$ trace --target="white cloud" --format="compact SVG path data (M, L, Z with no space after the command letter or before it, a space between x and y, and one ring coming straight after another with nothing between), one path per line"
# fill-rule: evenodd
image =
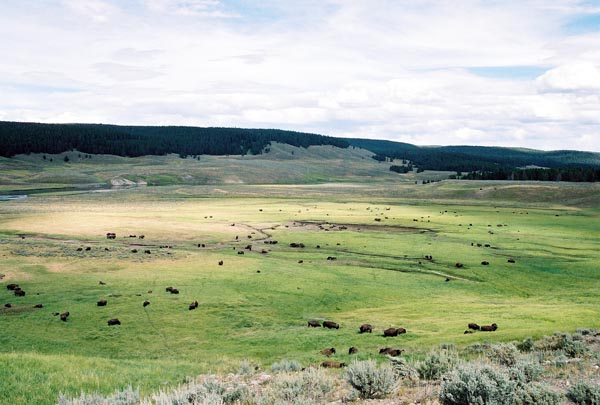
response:
M329 0L290 3L278 0L257 3L208 0L150 0L123 2L112 0L50 0L44 5L22 2L0 5L0 44L6 56L0 68L0 118L13 120L102 122L106 123L256 127L269 126L344 136L382 138L422 144L488 144L545 148L586 148L600 151L600 32L567 33L563 27L576 15L592 12L578 0L485 2L470 0L451 4L443 1ZM540 77L479 76L473 68L490 67L530 66L547 69Z
M548 71L538 78L537 81L542 91L595 91L600 90L600 67L590 62L578 62L559 66Z

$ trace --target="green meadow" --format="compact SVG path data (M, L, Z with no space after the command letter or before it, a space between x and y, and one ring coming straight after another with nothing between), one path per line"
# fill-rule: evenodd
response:
M30 195L25 199L0 202L0 403L54 403L60 392L76 395L81 391L111 392L131 384L145 393L183 382L188 375L235 372L243 359L264 368L281 359L294 359L307 366L324 360L319 350L336 347L336 360L379 358L378 349L387 346L405 348L409 356L418 357L440 343L451 342L460 347L483 341L510 341L584 327L600 327L600 231L599 186L592 184L561 184L445 181L423 185L408 177L385 175L375 181L364 180L381 168L369 161L364 178L351 177L349 182L298 184L184 184L96 190L52 190ZM103 174L72 169L71 183L58 176L47 183L26 183L27 172L5 172L1 190L71 186L83 178L100 184L115 176L131 178L147 169L140 167ZM463 334L468 322L499 325L497 332ZM307 320L331 320L340 324L339 330L307 327ZM407 328L407 334L385 339L381 331L390 326ZM27 295L19 298L3 286L17 282ZM365 322L375 326L372 334L358 334L358 327ZM66 323L52 313L71 312ZM346 355L350 345L359 348L357 356ZM119 318L121 326L107 326L110 318ZM181 291L176 295L164 291L169 285ZM195 299L200 303L196 311L187 308ZM109 301L105 308L95 305L100 298ZM54 169L34 170L47 177ZM118 234L115 240L106 239L107 231ZM303 248L290 247L290 243L303 243Z

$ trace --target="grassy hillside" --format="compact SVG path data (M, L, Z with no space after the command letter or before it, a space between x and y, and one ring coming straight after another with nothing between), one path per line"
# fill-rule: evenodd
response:
M182 382L188 374L234 371L244 358L264 367L283 358L296 359L306 366L324 360L319 351L326 347L337 347L336 360L379 358L378 349L389 345L406 349L409 358L418 358L437 343L454 342L460 347L482 341L507 341L585 326L598 327L600 279L596 266L600 259L597 238L599 233L598 186L591 184L545 186L486 182L446 182L424 185L400 182L291 185L220 185L151 187L100 191L70 191L34 194L25 199L0 202L0 365L1 403L53 403L61 390L75 396L82 390L107 393L132 383L145 393ZM495 333L462 334L468 322L500 325ZM307 320L333 320L340 324L340 330L306 328ZM380 335L389 326L405 327L409 333L389 340ZM2 285L17 282L28 294L17 298ZM374 334L357 334L359 324L374 324ZM66 323L51 314L65 311L71 314ZM109 327L106 321L117 316L123 325ZM177 296L164 291L168 285L181 289ZM188 304L196 299L200 304L198 310L188 311ZM349 346L359 347L358 355L346 355ZM105 232L117 232L116 240L106 240ZM109 301L106 307L95 306L99 298ZM304 248L289 247L292 242L305 244ZM127 237L143 234L145 239Z

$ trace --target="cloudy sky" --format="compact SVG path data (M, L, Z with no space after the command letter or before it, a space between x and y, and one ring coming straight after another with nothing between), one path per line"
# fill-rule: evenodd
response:
M600 0L483 0L479 1L371 0L0 0L0 120L132 124L255 127L281 128L339 136L388 139L424 145L472 144L600 151Z

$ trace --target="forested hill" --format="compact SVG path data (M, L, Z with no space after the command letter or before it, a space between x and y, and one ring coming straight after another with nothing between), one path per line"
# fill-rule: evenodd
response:
M272 141L299 147L307 147L313 145L333 145L341 148L356 147L371 151L377 160L398 159L408 160L421 170L436 170L470 172L475 171L498 172L525 166L536 166L554 168L600 168L600 153L573 151L557 151L547 152L529 149L470 146L423 147L405 143L381 140L338 138L313 134L272 129L207 128L176 126L125 126L94 124L51 124L8 122L0 122L0 156L11 157L18 154L39 153L61 153L72 149L91 154L108 154L132 157L147 155L162 155L173 153L183 156L196 155L232 155L259 154L268 149Z
M313 145L331 145L346 149L350 145L343 139L313 134L271 129L206 128L175 126L125 126L94 124L51 124L8 122L0 122L0 156L11 157L18 154L37 153L60 153L70 150L77 150L91 154L108 154L132 157L147 155L164 155L170 153L176 153L183 156L192 155L231 155L260 154L272 141L300 147L307 147Z
M561 151L544 151L529 149L496 147L466 146L421 147L405 143L378 140L362 139L345 139L353 146L363 148L375 153L378 160L385 160L385 158L409 160L418 167L429 170L468 171L486 171L509 170L514 168L533 165L537 166L554 168L575 167L600 167L600 153L586 152L565 150Z

